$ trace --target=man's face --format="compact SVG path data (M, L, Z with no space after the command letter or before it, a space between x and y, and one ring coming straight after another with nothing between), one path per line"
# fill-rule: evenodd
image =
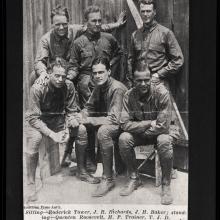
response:
M155 15L156 15L156 10L155 12L153 4L147 5L149 4L140 4L140 14L144 24L151 24L154 19Z
M61 67L57 66L54 66L52 72L50 76L50 79L51 83L55 86L53 87L59 88L63 87L65 83L66 77L65 69L64 68L60 66Z
M87 25L88 30L93 33L99 33L101 30L101 22L102 24L101 13L99 12L96 12L88 14L88 18Z
M68 30L68 24L66 16L62 15L55 15L53 18L53 27L56 34L61 37L67 34Z
M100 63L99 64L93 65L92 68L92 77L94 82L97 86L101 86L102 85L106 82L107 82L107 81L110 76L110 72L111 74L110 70L107 70L105 65L104 65Z
M134 86L140 93L141 94L145 94L149 91L150 85L150 73L146 71L149 71L147 70L142 72L136 71L135 70L134 77Z

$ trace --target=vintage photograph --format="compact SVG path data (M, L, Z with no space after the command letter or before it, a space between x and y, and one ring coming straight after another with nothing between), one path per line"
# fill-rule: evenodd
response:
M34 219L158 219L158 213L164 219L187 219L188 197L188 91L189 59L189 0L23 0L23 151L23 169L24 217L29 220ZM56 213L50 210L60 210L66 205L74 205L74 210L65 210ZM120 209L123 205L129 205L127 211ZM108 210L101 210L101 204L109 208ZM142 205L140 209L132 210L137 205ZM157 207L158 211L152 211L152 207ZM150 206L149 211L142 208ZM176 211L176 207L184 208ZM77 205L83 209L77 210ZM164 210L170 210L165 215ZM115 210L110 212L112 206ZM96 207L91 212L91 207Z

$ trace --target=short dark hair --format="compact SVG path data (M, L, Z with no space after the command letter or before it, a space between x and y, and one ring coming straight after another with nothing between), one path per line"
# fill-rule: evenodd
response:
M149 67L145 60L143 59L141 59L136 66L135 71L142 72L146 70L149 70L150 71Z
M92 66L95 65L100 64L100 63L104 65L105 65L106 69L109 70L111 69L109 68L111 68L109 59L105 57L97 57L93 60L92 65Z
M97 5L93 5L91 6L90 6L87 8L86 9L84 12L84 18L87 22L88 20L88 16L90 13L94 13L99 12L101 13L101 11L100 7L96 6Z
M142 4L149 5L153 4L154 9L156 9L157 5L156 7L156 1L154 0L139 0L139 5Z
M141 60L141 62L137 64L135 69L133 73L133 77L136 71L137 72L144 72L148 71L149 74L148 75L150 78L150 70L148 65L145 60Z
M48 71L50 73L52 73L54 67L61 67L65 69L65 73L67 73L67 61L60 57L56 57L56 59L52 62L51 63L49 66Z
M56 15L64 15L67 19L68 23L69 21L69 15L68 11L66 7L62 7L61 5L57 5L53 10L52 8L51 15L51 25L53 22L53 17Z

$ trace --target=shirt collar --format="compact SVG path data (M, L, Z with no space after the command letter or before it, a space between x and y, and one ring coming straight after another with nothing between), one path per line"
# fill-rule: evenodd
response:
M148 31L148 29L150 33L151 32L155 29L158 24L156 20L153 20L152 24L147 28L147 27L143 25L143 27L141 29L142 32Z
M141 99L140 95L140 93L138 92L139 91L134 88L134 92L135 98L137 101L143 102L144 101L144 103L148 103L152 98L152 90L150 86L148 94L143 100L142 98L143 101L139 100Z
M96 34L92 33L87 29L85 33L85 34L90 41L98 40L100 37L101 33L100 32Z
M48 81L48 86L49 90L53 92L58 91L56 92L63 90L65 87L65 83L64 86L60 88L56 88L52 83L50 79Z
M106 92L112 84L113 80L111 76L107 81L108 82L104 83L101 87L100 85L100 91L102 92Z

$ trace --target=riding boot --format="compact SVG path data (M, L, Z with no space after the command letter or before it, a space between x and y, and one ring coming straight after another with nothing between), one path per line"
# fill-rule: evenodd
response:
M108 147L103 149L101 149L102 159L103 169L103 173L101 182L96 189L92 195L94 197L101 197L105 195L113 188L114 188L115 184L113 177L113 173L112 169L113 163L113 145L112 147Z
M127 184L124 186L120 192L120 195L123 196L127 196L131 194L134 190L138 189L142 184L141 180L140 180L136 166L136 158L135 153L133 148L127 148L125 149L121 149L121 155L124 162L126 164L129 176L129 180Z
M171 182L171 177L173 164L173 160L171 159L161 159L160 164L161 162L162 176L162 187L161 200L161 204L166 205L172 204L173 200L171 192L171 186L170 188Z
M104 177L110 179L108 178L112 178L113 174L112 167L113 169L113 145L112 147L108 147L103 149L101 149L102 158L103 170L103 175Z
M129 148L131 149L121 149L121 156L123 161L126 165L130 178L135 179L139 177L137 169L136 160L136 158L135 153L133 148Z
M121 155L120 155L118 143L115 140L114 145L114 151L115 171L117 175L126 175L126 166L122 159Z
M91 173L95 173L97 168L96 158L95 145L95 135L93 131L91 131L88 136L88 141L89 143L87 148L86 149L86 167L87 171Z
M39 154L38 153L30 154L26 153L26 158L27 176L27 180L28 196L27 200L29 201L33 201L37 200L37 195L36 190L35 179L36 171L38 163Z
M88 182L92 184L96 184L100 182L100 180L99 179L94 177L87 172L86 169L85 163L86 163L86 145L80 145L76 143L76 147L75 147L77 162L78 174L78 178L82 181Z
M68 167L71 163L71 154L72 152L74 139L72 138L71 137L67 143L66 142L66 147L64 153L61 163L61 166L64 167Z

